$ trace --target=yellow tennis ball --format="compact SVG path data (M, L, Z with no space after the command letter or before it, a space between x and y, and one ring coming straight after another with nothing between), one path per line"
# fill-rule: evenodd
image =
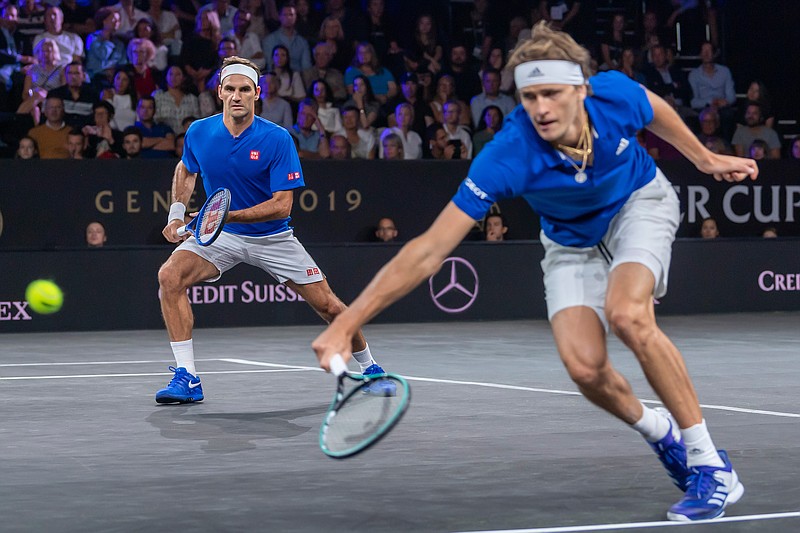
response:
M26 299L30 308L37 313L42 314L51 314L59 311L63 303L63 293L57 284L52 281L40 279L31 282L27 287L25 293Z

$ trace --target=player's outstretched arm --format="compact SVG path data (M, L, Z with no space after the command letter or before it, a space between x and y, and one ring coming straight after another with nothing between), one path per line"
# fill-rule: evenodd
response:
M384 266L351 305L343 312L313 341L312 345L322 368L329 370L330 358L335 354L341 354L346 361L351 356L351 339L362 326L384 309L410 292L439 269L444 259L463 239L476 222L454 204L450 202L426 232L406 244L391 261Z
M172 187L171 191L173 202L173 206L178 202L184 206L183 210L189 204L195 185L197 174L189 172L181 160L179 161L174 172ZM189 237L189 234L182 237L178 235L177 229L185 224L183 216L173 215L173 208L171 208L170 213L169 220L162 233L167 240L174 243L184 240Z
M758 175L758 168L755 160L724 155L715 154L705 147L686 125L674 109L659 96L647 90L647 95L654 112L653 121L646 127L651 131L673 146L696 166L700 171L712 175L716 181L741 181L748 177L754 181Z
M290 216L293 204L293 190L287 190L283 191L275 191L271 199L256 205L242 210L230 211L227 220L228 223L255 223L285 218Z

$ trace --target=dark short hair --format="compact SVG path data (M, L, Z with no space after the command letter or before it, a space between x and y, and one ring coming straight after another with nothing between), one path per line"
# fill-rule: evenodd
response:
M122 133L123 138L129 135L135 135L139 138L140 142L143 138L143 136L141 131L138 127L132 126L128 126L130 127L125 128Z
M507 219L506 218L502 213L496 212L490 212L492 213L487 213L485 217L485 220L487 220L491 217L498 217L501 219L501 223L503 227L508 227Z
M436 134L440 129L444 129L444 127L441 123L435 122L426 128L426 140L430 141L435 140Z
M115 109L113 105L109 102L105 100L99 100L92 105L93 112L100 108L106 109L108 113L110 118L114 117L115 113Z
M94 16L94 21L97 29L102 29L105 19L114 14L117 11L109 6L105 6L98 9Z

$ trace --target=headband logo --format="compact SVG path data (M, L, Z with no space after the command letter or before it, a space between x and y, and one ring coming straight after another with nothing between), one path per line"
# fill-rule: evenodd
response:
M540 77L544 75L544 73L537 67L536 67L529 73L528 78Z

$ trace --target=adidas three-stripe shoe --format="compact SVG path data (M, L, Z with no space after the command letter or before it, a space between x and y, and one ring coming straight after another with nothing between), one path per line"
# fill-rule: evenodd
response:
M204 399L201 382L199 378L189 373L185 368L181 367L176 368L171 366L168 368L175 373L167 387L162 389L157 392L155 398L157 403L189 403L202 401Z
M717 450L724 463L724 467L700 466L690 468L692 473L688 479L688 486L684 498L669 509L667 516L670 520L683 521L690 521L712 519L724 516L725 508L729 505L736 503L742 496L744 492L744 487L739 481L738 476L732 466L725 450Z
M675 485L683 492L687 491L689 477L692 473L687 466L687 454L682 435L679 427L676 421L666 408L658 407L653 410L660 416L666 418L670 425L667 435L657 442L648 443L658 456L662 464Z

